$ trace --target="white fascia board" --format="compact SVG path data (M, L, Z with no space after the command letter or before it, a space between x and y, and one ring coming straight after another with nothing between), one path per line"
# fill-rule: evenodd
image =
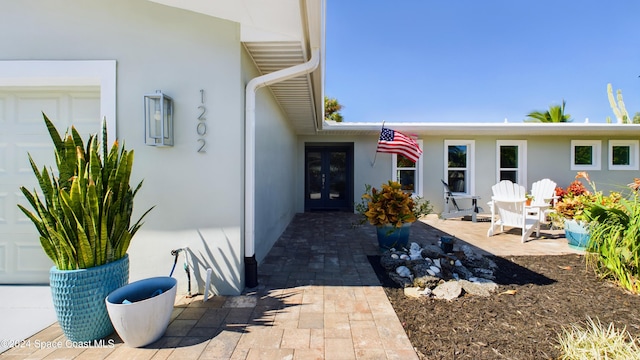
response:
M414 133L420 135L462 135L467 136L478 135L543 136L561 135L566 136L588 136L615 135L636 136L640 135L640 124L577 123L460 123L417 123L387 122L384 126L400 131ZM346 132L379 133L382 123L337 123L324 121L322 131L335 133Z

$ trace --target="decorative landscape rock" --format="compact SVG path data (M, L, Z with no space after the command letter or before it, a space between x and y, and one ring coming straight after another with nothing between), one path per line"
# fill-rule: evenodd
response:
M434 288L442 282L445 282L442 279L435 276L427 275L416 277L413 281L412 286L422 288L427 288L431 289Z
M469 245L462 245L460 248L460 249L464 254L467 260L470 261L476 260L481 256L474 251Z
M434 290L433 288L432 293L436 299L452 300L459 297L462 293L462 285L457 281L449 281L438 285Z
M405 294L411 297L432 296L437 299L452 300L464 294L486 297L497 290L498 285L494 282L497 265L490 259L475 251L470 247L466 245L461 246L459 251L446 254L437 246L429 244L423 246L413 241L408 249L397 250L393 249L383 254L380 261L383 268L387 271L390 278L405 289Z
M428 288L422 289L418 287L406 287L405 289L404 287L404 292L405 296L416 298L419 298L423 296L428 296L432 293L431 289Z
M397 267L405 265L406 261L404 260L399 259L399 255L397 254L391 253L387 253L381 257L381 265L386 271L390 272L394 272Z
M389 272L388 275L390 279L398 284L404 288L409 287L411 287L413 283L409 278L403 277L394 272Z
M424 276L430 275L429 271L430 269L430 265L426 263L426 261L422 264L417 264L413 266L412 267L413 273L416 278Z
M491 293L496 291L498 286L495 282L488 280L485 282L474 282L466 280L461 280L457 282L462 286L462 288L465 292L470 294L485 297L491 296Z
M453 271L457 274L463 279L467 279L467 280L475 276L474 275L474 274L465 267L461 265L462 266L455 266Z
M409 255L411 260L419 260L423 259L421 250L422 250L418 244L414 242L413 242L410 247L410 253Z
M405 266L398 266L400 267L396 268L396 273L400 276L404 278L408 278L411 280L413 280L413 276L411 271Z
M423 258L437 258L442 255L444 255L444 253L440 247L436 245L430 244L429 244L422 247L422 254Z

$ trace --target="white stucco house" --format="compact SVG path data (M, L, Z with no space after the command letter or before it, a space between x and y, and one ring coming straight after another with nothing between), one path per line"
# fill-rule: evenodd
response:
M41 251L33 225L19 212L15 204L23 201L18 189L20 185L36 186L26 157L29 151L38 164L54 163L40 111L44 111L62 131L73 123L83 135L98 132L101 118L106 117L112 139L114 135L135 151L134 182L145 179L135 207L140 212L155 205L130 247L131 280L169 274L173 261L170 250L187 247L196 291L203 292L205 269L213 269L211 290L217 294L236 294L255 283L261 262L296 213L317 210L352 210L366 184L378 185L390 179L399 179L416 193L430 200L438 213L444 206L441 178L455 183L453 191L490 198L490 187L501 178L511 178L528 187L535 180L547 177L566 187L578 171L585 170L605 189L631 182L638 174L640 125L571 123L567 124L497 123L493 124L463 123L386 123L387 127L417 136L425 154L415 165L408 165L392 154L380 153L373 162L381 123L369 122L330 123L323 121L324 41L325 0L116 0L104 1L54 0L0 1L0 179L0 283L47 283L51 263ZM146 146L143 95L160 90L173 99L173 147ZM186 278L177 276L184 290Z

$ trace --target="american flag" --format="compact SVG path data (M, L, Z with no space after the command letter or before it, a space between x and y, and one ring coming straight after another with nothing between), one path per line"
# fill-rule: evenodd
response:
M377 152L394 153L402 155L415 163L420 158L422 151L416 141L410 137L398 131L386 128L383 127L378 141Z

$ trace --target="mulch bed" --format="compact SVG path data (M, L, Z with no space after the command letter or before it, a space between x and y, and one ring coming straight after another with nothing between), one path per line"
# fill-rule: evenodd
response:
M424 359L557 359L560 355L557 339L563 328L578 323L584 324L588 316L607 325L612 322L620 329L624 327L636 338L640 337L640 297L621 290L609 282L599 280L593 272L585 267L584 257L579 255L563 255L559 256L523 256L502 258L497 256L493 258L499 267L497 274L498 291L488 298L466 295L453 301L437 300L429 298L418 299L406 297L402 289L385 279L379 268L375 269L382 281L388 297L419 356Z

